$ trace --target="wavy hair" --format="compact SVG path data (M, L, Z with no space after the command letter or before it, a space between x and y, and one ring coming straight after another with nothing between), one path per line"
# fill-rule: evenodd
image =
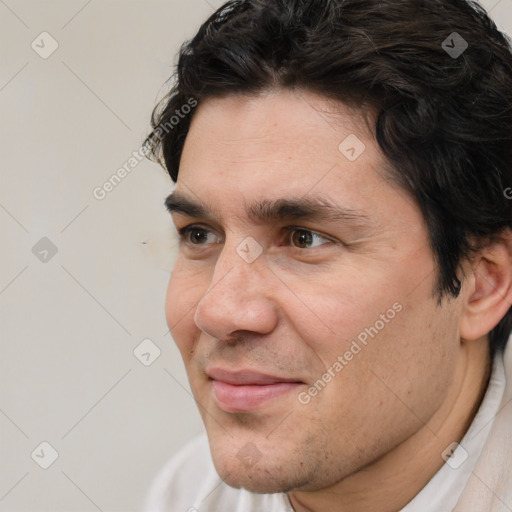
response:
M479 4L470 0L231 0L216 11L200 28L196 35L181 47L171 90L156 107L152 116L152 130L146 141L152 157L165 167L173 181L177 182L181 154L193 115L181 116L178 124L172 120L191 99L199 105L205 98L254 93L273 88L299 88L312 91L360 109L370 107L376 111L375 137L390 166L392 178L414 197L424 217L438 270L436 293L440 302L446 294L456 297L461 289L460 263L486 242L493 240L504 229L512 226L512 203L504 193L512 184L512 55L510 41L496 26ZM491 351L505 347L512 326L512 308L489 334Z

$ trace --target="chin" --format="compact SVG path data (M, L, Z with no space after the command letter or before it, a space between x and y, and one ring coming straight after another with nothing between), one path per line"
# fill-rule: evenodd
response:
M235 488L242 488L254 493L262 494L283 493L295 490L309 490L311 478L316 472L315 468L307 464L300 454L300 450L288 450L285 443L273 444L266 438L264 443L260 440L242 440L230 438L228 439L210 439L210 448L214 465L221 479L228 485Z
M301 488L303 483L291 478L287 478L287 473L284 467L276 461L271 461L271 463L258 463L253 466L248 466L242 463L238 463L228 462L222 459L214 458L214 464L219 475L226 484L235 488L241 488L254 493L263 494L282 493Z

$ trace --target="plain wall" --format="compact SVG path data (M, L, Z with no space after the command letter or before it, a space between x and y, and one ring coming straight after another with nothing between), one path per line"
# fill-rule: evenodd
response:
M0 5L0 224L2 240L0 259L0 510L5 511L139 511L152 479L171 454L203 429L188 387L186 376L165 322L164 299L170 270L168 235L171 225L162 203L174 184L157 164L129 161L147 133L150 113L165 81L169 78L179 46L221 2L217 0L31 0L1 0ZM502 29L512 33L512 0L487 0L483 2ZM93 194L123 166L131 171L100 200ZM148 338L140 350L145 361L160 349L160 356L147 366L134 356L134 348ZM40 442L49 442L59 456L46 470L39 466L51 461L52 450ZM41 58L55 43L41 32L48 32L59 46L48 58Z

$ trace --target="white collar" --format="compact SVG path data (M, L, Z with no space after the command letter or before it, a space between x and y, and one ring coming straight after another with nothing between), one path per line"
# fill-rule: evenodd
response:
M478 411L465 435L451 457L431 479L425 487L403 508L398 512L424 512L428 511L443 512L451 512L459 500L479 459L500 406L506 385L503 357L503 353L498 352L494 358L492 371L487 389Z

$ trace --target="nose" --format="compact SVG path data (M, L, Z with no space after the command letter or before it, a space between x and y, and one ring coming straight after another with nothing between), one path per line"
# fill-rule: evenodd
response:
M220 340L227 340L237 331L248 331L260 334L267 334L273 331L278 321L278 311L275 301L272 297L273 288L269 286L270 272L265 266L264 256L260 256L257 260L249 263L239 255L234 247L225 245L216 262L210 286L197 305L194 317L196 326L208 335Z

